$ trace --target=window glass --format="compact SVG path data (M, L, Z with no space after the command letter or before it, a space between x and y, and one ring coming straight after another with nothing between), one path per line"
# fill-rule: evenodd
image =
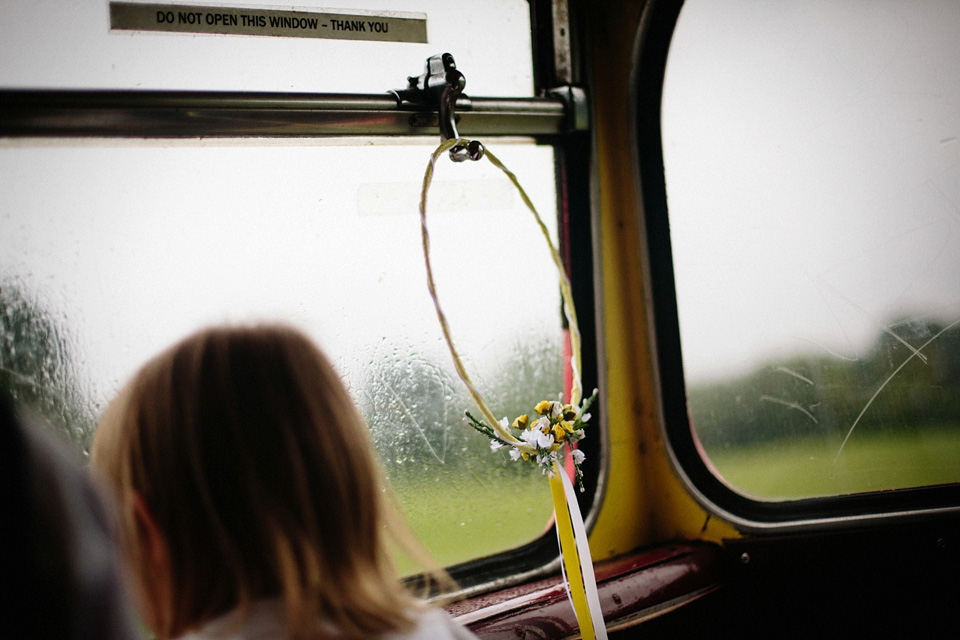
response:
M467 78L466 94L489 96L533 96L533 82L529 6L525 0L485 0L481 2L422 0L414 3L395 0L297 0L293 2L178 2L158 4L240 7L267 10L389 12L419 13L427 17L426 43L354 41L312 38L148 32L111 30L108 0L4 0L0 5L0 84L6 88L127 89L380 93L406 87L406 77L422 74L427 57L450 51Z
M463 411L472 405L452 367L426 287L417 208L422 174L435 141L394 142L363 140L316 142L235 141L166 143L98 141L6 141L0 149L0 382L80 447L87 446L98 415L132 372L157 351L201 326L224 322L287 321L308 331L331 356L369 424L381 458L415 530L439 561L448 565L515 547L541 536L552 514L546 483L533 480L533 465L517 465L462 422ZM441 160L431 194L431 240L437 285L459 348L475 381L496 413L513 417L562 390L562 330L556 273L536 225L506 177L486 161L455 164ZM502 160L515 170L556 236L556 208L553 148L522 141L493 143Z
M668 58L662 110L664 159L684 370L691 422L711 468L728 484L748 496L770 501L960 482L960 108L960 5L952 1L764 2L741 0L721 3L689 0L682 11Z

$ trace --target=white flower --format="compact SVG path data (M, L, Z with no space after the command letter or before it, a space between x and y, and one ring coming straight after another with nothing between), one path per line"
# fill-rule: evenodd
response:
M536 447L543 449L547 449L552 446L555 440L553 434L549 433L543 433L542 431L536 430Z
M557 403L552 403L550 413L550 418L554 420L558 419L560 415L561 410L561 406L559 402Z
M515 461L519 459L521 457L521 453L518 449L514 448L512 448L509 453L511 459Z
M553 452L538 455L536 461L543 474L547 475L551 475L556 461L556 454Z
M500 442L496 440L491 439L490 445L491 451L495 451L503 447L503 443Z
M541 431L536 428L532 428L524 431L521 436L522 440L531 446L536 446L537 438Z
M503 417L500 421L500 426L504 429L508 428L509 422L507 417Z
M581 416L580 420L585 423L586 422L591 418L591 414L590 413L586 413Z
M577 449L571 451L571 456L573 461L575 465L581 464L585 459L585 454L581 450Z
M542 417L533 424L532 431L538 431L549 430L551 424L549 419L546 417Z

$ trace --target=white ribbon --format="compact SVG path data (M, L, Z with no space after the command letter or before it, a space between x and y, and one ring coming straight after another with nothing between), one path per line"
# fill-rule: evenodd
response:
M595 635L597 639L607 640L607 635L602 613L590 549L584 523L572 484L566 473L561 470L560 474L563 484L565 497L570 514L582 577ZM564 584L572 605L572 599L564 570L563 574Z

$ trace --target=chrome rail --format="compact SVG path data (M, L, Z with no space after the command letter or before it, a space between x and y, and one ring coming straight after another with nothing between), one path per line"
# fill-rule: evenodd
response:
M380 94L335 94L61 90L7 90L0 90L0 137L198 138L203 137L321 137L355 135L419 136L437 134L439 121L438 109L404 101L394 92ZM560 134L569 130L566 104L560 97L538 98L461 98L457 102L458 127L463 135L502 135L535 136Z

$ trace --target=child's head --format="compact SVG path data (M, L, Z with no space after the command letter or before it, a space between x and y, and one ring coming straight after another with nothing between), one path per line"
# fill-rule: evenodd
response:
M215 328L194 334L146 363L107 410L94 440L93 462L117 492L121 511L121 544L132 569L147 621L161 637L177 635L205 621L258 598L282 597L294 635L302 635L323 619L352 636L405 628L411 599L398 583L386 547L384 520L390 511L383 498L382 479L365 426L335 370L314 344L297 330L271 326L252 328Z

